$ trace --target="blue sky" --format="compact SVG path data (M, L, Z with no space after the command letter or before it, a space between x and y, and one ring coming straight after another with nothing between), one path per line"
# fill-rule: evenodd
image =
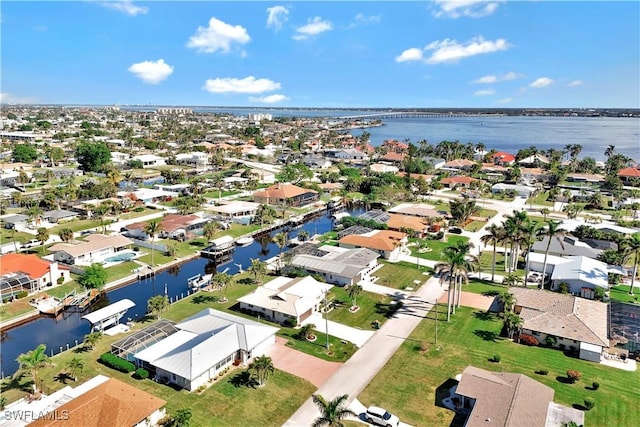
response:
M62 1L58 2L3 1L1 12L1 102L6 103L106 104L136 104L353 108L360 107L547 107L570 108L611 107L640 108L640 2L444 1L426 2L369 1L281 2Z

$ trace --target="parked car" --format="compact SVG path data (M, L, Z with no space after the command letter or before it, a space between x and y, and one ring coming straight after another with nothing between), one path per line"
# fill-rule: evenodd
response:
M371 424L375 424L387 427L398 427L400 422L398 417L390 413L384 409L380 407L374 406L368 406L366 413L366 417L367 421Z
M31 248L37 246L38 246L42 243L40 241L36 239L33 239L26 242L22 243L21 248L24 249Z
M447 230L451 233L456 234L460 234L462 233L462 229L458 227L452 227Z

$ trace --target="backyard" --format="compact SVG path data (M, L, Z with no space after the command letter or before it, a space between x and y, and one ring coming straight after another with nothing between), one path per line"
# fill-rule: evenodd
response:
M630 372L569 357L559 350L520 345L499 336L503 322L496 316L462 306L449 323L445 322L443 312L438 323L438 350L434 342L435 321L433 312L421 323L358 398L364 405L383 404L387 410L398 415L403 422L413 425L430 425L449 426L454 418L453 412L438 405L443 396L436 393L439 387L463 371L465 367L470 365L489 370L522 373L553 388L555 392L554 401L567 406L582 405L584 397L593 397L596 401L595 408L585 413L585 425L602 426L606 425L631 426L640 425L640 389L628 386L640 382L640 371ZM566 384L566 372L569 368L582 372L582 380L574 384ZM495 353L501 356L499 364L489 361ZM601 383L599 390L590 390L593 381ZM548 369L548 375L539 375L534 372L541 369Z
M424 265L419 271L416 267L416 265L405 262L391 263L381 260L382 267L375 271L372 275L377 277L376 284L387 287L403 290L409 288L418 289L422 283L428 279L428 276L423 273L428 269Z

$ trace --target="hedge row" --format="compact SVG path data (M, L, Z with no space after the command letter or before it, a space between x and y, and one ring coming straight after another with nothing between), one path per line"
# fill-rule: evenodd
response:
M113 369L117 370L121 372L128 373L135 371L136 369L134 364L126 360L107 352L100 356L100 361L107 366Z

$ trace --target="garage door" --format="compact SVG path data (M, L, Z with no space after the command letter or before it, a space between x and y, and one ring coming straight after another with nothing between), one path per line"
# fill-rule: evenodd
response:
M300 322L304 321L312 315L312 309L309 309L307 312L303 313L300 317Z

